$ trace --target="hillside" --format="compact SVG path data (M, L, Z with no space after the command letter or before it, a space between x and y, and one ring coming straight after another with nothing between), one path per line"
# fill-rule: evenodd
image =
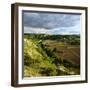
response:
M58 38L59 42L56 41L56 37L55 36L41 35L37 35L31 34L33 35L28 34L30 35L24 35L24 77L31 77L35 76L33 77L44 76L53 76L68 75L75 75L80 74L79 67L79 63L77 64L78 63L74 60L73 62L71 55L70 58L63 58L66 56L62 56L62 53L67 51L69 51L65 45L67 44L64 44L66 43L59 41L63 39L61 39L59 40ZM51 39L53 39L48 41L49 37ZM74 53L78 53L76 52L78 51L74 52ZM61 48L65 47L64 48L64 49ZM59 51L56 50L58 49ZM65 49L66 51L64 52ZM59 37L58 35L57 37ZM70 45L69 47L71 47ZM72 51L73 53L73 50Z

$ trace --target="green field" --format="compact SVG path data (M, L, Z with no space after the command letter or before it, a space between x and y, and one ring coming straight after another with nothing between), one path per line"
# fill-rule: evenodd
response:
M24 77L32 77L49 76L56 76L73 75L79 75L80 73L80 36L78 35L56 35L40 34L24 34Z

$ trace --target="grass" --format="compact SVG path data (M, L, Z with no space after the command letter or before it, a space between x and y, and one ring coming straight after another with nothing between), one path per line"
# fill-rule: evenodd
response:
M47 40L34 38L33 34L31 38L30 35L24 35L24 77L31 77L48 76L55 76L72 75L79 75L80 73L80 49L79 45L70 45L69 43L57 41L58 40L53 40L45 39ZM45 38L47 35L45 36L44 34ZM38 34L37 36L39 37Z

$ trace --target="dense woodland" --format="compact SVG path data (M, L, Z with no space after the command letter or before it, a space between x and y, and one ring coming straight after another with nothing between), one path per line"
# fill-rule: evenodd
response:
M58 35L42 34L24 34L24 77L31 77L48 76L55 76L72 75L79 75L80 73L80 35Z

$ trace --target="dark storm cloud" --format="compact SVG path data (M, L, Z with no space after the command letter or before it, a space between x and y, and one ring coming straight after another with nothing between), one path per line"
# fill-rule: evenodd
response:
M80 20L80 15L70 14L59 14L45 13L40 13L36 12L38 13L30 12L24 12L24 25L25 27L29 27L40 28L51 29L59 27L63 28L61 27L68 27L75 26Z

